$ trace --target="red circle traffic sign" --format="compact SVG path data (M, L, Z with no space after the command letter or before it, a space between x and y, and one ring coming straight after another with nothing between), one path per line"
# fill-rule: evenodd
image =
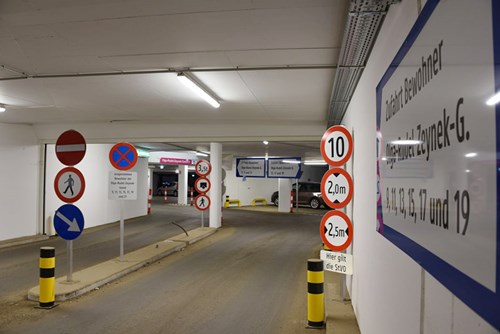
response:
M54 182L54 187L56 194L63 202L68 203L73 203L79 200L82 196L85 190L85 180L83 174L77 169L73 167L66 167L61 170L56 176Z
M194 186L195 188L198 193L207 193L210 189L211 188L211 184L209 180L205 177L200 177L195 181Z
M209 162L206 160L200 160L196 163L195 167L195 171L197 175L202 176L206 176L210 174L212 168L210 162Z
M69 166L73 166L77 164L82 160L85 155L86 151L86 143L84 137L80 133L75 130L68 130L60 135L57 139L55 149L58 160L63 164Z
M347 215L340 211L328 211L323 217L320 224L320 235L325 245L333 251L341 251L347 248L351 244L353 236L353 227L351 222Z
M195 199L195 205L198 210L203 211L207 210L210 206L211 202L209 197L205 194L199 194Z
M115 168L123 171L128 170L134 167L137 161L138 157L137 151L134 146L128 143L122 142L123 143L118 143L114 145L111 149L109 153L109 158L110 162Z
M321 191L322 197L325 203L332 208L338 209L346 206L352 198L353 192L353 182L351 177L348 172L341 168L332 168L325 173L321 182Z
M349 159L352 153L353 148L353 144L352 137L348 129L343 126L336 125L329 128L324 134L321 141L320 147L321 153L324 159L329 165L334 166L340 166L346 163Z

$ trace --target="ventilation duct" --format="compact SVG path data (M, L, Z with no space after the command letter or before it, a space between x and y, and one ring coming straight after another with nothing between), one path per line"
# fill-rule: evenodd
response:
M340 124L346 111L356 87L359 81L386 13L391 5L400 2L400 0L353 0L350 2L349 15L347 20L340 52L338 67L336 71L329 108L328 117L328 127Z

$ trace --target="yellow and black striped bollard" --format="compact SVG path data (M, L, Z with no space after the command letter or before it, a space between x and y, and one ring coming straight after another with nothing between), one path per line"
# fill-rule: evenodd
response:
M324 281L323 260L317 259L309 259L307 266L308 298L308 323L307 328L320 329L325 327L325 318L324 295Z
M55 303L55 247L40 247L40 274L39 283L40 287L39 300L39 308L50 309L56 306Z
M229 195L226 195L225 198L225 207L228 208L229 206Z

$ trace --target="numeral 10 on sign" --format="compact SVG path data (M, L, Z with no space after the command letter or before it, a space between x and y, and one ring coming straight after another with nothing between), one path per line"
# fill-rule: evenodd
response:
M321 153L325 161L331 166L340 166L346 163L349 159L352 153L352 149L353 145L352 140L352 136L346 128L342 126L332 126L325 132L322 138L320 147Z

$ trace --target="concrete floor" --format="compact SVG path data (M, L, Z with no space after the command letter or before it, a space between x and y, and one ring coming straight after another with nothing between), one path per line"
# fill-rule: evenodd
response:
M306 262L308 258L317 258L321 241L317 228L322 214L297 214L291 215L230 209L225 211L224 226L214 235L186 249L91 293L61 305L50 311L33 309L33 303L17 299L15 294L1 304L0 328L2 333L227 333L312 333L305 329L307 312L306 299ZM160 222L184 212L185 225L199 226L199 213L192 208L163 205L156 199L153 216L164 218L148 221L151 231L144 231L145 236L164 235L171 225ZM74 259L82 257L94 258L89 252L94 248L90 245L81 249ZM131 222L125 225L130 239L143 234L138 227L134 234ZM25 253L33 253L39 245L18 247L13 251L29 248ZM13 258L10 265L11 279L15 279L15 267ZM109 256L113 257L116 246L113 241ZM106 232L95 230L95 238ZM314 330L314 333L325 333L325 330ZM114 238L111 230L107 238ZM21 252L23 258L29 256Z

